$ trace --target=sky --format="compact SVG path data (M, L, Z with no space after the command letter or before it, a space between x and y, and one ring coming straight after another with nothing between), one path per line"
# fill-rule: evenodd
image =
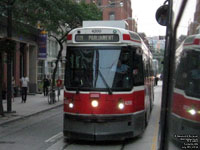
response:
M166 31L166 27L162 26L158 24L155 18L155 16L157 9L166 1L164 0L131 0L132 7L133 13L132 17L135 18L138 24L138 32L143 32L148 36L152 36L165 35ZM194 12L195 8L196 0L189 0L186 16L185 16L183 21L182 22L180 33L185 34L187 33L187 27L190 21L191 22L193 20ZM174 4L174 8L177 9L179 8L181 0L175 0Z

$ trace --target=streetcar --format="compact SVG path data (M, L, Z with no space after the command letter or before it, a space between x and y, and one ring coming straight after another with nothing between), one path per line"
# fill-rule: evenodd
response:
M141 135L144 131L148 123L153 105L154 93L153 69L152 68L152 54L138 34L134 32L125 29L112 27L85 27L72 30L67 37L67 48L66 59L64 101L64 127L63 131L64 137L68 139L94 141L121 140L132 138Z
M173 94L172 107L171 120L172 124L176 124L176 126L172 125L171 128L171 138L175 141L181 143L190 143L195 144L200 143L200 130L199 132L200 126L200 34L195 34L197 35L188 36L181 46L177 49L176 54L176 63L175 86Z

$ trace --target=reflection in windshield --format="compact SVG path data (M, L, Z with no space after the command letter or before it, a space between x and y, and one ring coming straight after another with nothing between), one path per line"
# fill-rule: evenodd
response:
M195 97L200 98L200 64L199 62L200 58L200 54L198 51L194 51L188 50L183 53L183 56L180 61L181 63L178 65L176 77L176 82L175 87L183 90L184 92L185 90L186 95Z
M198 145L200 138L200 134L199 130L200 124L199 125L200 119L200 112L199 114L200 106L199 102L200 100L200 49L186 49L181 51L183 52L178 56L177 60L178 60L176 75L175 86L172 103L171 126L170 134L172 139L176 142L181 143L180 147L184 147L184 144L188 143L189 144L195 144L194 147L198 146Z
M86 89L90 88L101 89L113 89L117 90L118 89L130 89L133 83L132 84L130 73L131 63L130 59L132 54L131 54L130 50L123 51L122 52L121 47L111 47L107 48L69 48L67 56L69 61L69 65L67 69L68 75L67 73L68 78L70 78L67 83L67 87L72 87L70 88L79 87L79 89Z

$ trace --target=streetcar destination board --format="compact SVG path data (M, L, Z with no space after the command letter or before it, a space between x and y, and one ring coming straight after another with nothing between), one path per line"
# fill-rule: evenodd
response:
M119 40L119 35L115 34L79 34L75 36L75 41L78 42L118 42Z

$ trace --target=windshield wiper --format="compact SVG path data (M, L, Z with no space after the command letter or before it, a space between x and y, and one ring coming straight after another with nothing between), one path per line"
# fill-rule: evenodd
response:
M98 71L102 79L108 90L108 92L111 96L112 95L112 91L108 84L107 83L104 77L99 69L98 70Z

